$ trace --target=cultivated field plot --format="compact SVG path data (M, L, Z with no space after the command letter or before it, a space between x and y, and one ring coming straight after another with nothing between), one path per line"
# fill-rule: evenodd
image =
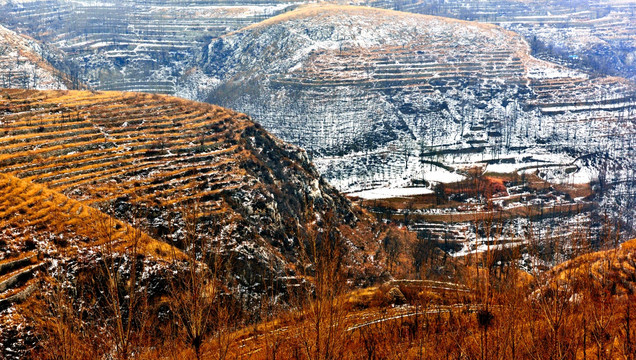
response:
M227 189L242 183L245 173L238 168L236 159L241 157L241 150L237 145L239 133L250 124L245 116L241 117L220 108L201 104L195 107L190 103L174 99L168 102L163 98L146 95L114 93L64 92L42 93L16 90L4 92L2 98L3 111L0 167L4 172L47 185L51 189L88 202L106 202L113 197L136 196L140 202L148 193L153 194L153 201L166 205L178 194L184 200L192 193L192 188L209 194L207 203L212 211L220 211L222 207L215 195L223 188Z

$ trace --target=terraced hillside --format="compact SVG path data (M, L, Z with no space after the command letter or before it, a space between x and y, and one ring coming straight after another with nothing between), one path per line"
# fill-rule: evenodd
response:
M344 358L360 358L362 353L366 356L431 359L465 357L469 358L494 357L523 359L548 358L557 354L570 359L590 357L629 358L633 353L633 307L635 284L634 239L617 249L583 255L548 272L531 274L508 268L503 271L485 267L466 272L474 275L468 286L448 282L408 280L391 282L378 287L365 289L348 294L340 311L338 321L328 322L329 335L338 340L323 346ZM311 315L279 317L272 321L237 332L230 346L230 353L240 356L247 353L249 359L268 359L274 356L298 352L312 338L307 334L314 329L320 330ZM392 294L400 294L402 306L394 306ZM492 320L484 331L483 313ZM215 350L219 347L210 341L207 346ZM488 341L481 339L487 334Z
M64 54L63 65L89 87L98 90L138 91L173 94L175 83L185 70L194 53L211 39L274 15L293 5L295 2L259 1L224 2L195 0L183 1L101 1L40 0L36 1L7 1L0 3L0 23L22 34L26 34L50 46L58 49Z
M594 73L625 77L631 80L636 80L636 64L634 60L636 53L636 17L635 13L636 3L632 2L618 3L611 3L600 1L563 11L543 17L529 17L519 16L509 20L498 22L503 26L524 36L531 43L533 54L540 58L561 63L570 67L583 69Z
M7 88L61 89L70 88L73 84L69 77L55 68L42 57L48 50L32 39L24 37L0 25L0 87Z
M33 280L26 281L28 277L46 263L44 258L60 256L59 252L63 251L65 257L72 257L86 247L96 247L105 242L95 233L95 224L110 219L107 215L81 202L69 198L42 185L0 173L1 198L2 203L0 216L2 228L0 241L3 245L0 255L0 271L2 278L0 285L0 308L4 309L10 303L7 299L30 286L26 286L21 289L19 284L23 278L27 285ZM159 242L143 234L141 252L161 258L170 252L170 245ZM127 246L133 227L123 222L112 220L116 231L111 235L118 249Z
M479 218L497 202L503 212L517 213L504 227L514 243L526 243L529 237L544 239L554 229L555 239L582 226L600 227L598 209L623 222L622 230L630 231L635 213L634 150L636 119L636 86L627 79L612 77L600 78L531 57L529 44L519 35L492 25L368 8L318 5L303 7L226 36L211 43L200 61L207 64L195 78L194 87L204 75L213 86L207 100L252 114L266 129L308 150L325 178L341 190L363 198L405 197L402 206L418 200L407 196L433 194L439 185L470 179L475 168L482 174L527 174L557 186L594 183L593 196L576 198L554 190L528 190L523 183L508 183L511 193L503 192L492 198L468 193L456 208L434 207L423 209L398 209L394 215L399 220L412 211L410 228L458 243L466 251L485 248L487 241L472 224L473 219L458 221L472 212ZM555 218L532 222L514 209L549 206L584 209L583 214L573 215L570 210ZM450 218L431 223L430 218L442 213ZM370 197L368 189L376 189Z
M33 341L33 334L25 334L25 314L29 312L29 306L21 304L36 294L40 295L45 283L55 276L62 274L68 278L77 275L78 265L95 254L103 254L104 247L123 253L136 242L137 254L143 255L148 263L160 263L165 265L171 254L182 254L179 250L168 244L157 241L124 222L116 220L84 203L69 198L40 184L2 173L0 180L0 341L3 345L0 349L0 358L21 358L21 353L28 344L24 342ZM113 227L107 236L102 231L107 231L105 225ZM147 274L150 268L145 268Z
M193 86L200 84L200 76L206 75L210 85L208 100L252 114L264 126L283 138L311 151L322 173L342 190L351 191L391 184L409 185L411 180L444 181L457 179L454 169L481 163L491 164L491 170L547 168L545 176L558 181L590 181L590 164L596 161L588 156L611 147L619 156L625 158L633 138L636 88L632 82L618 78L591 78L585 74L532 58L528 44L519 36L496 26L360 7L307 6L223 37L211 43L202 56L202 73L194 78Z
M215 106L157 95L111 92L98 93L65 91L45 92L18 90L3 90L0 99L2 118L0 145L0 171L39 184L76 200L124 220L135 219L148 234L163 241L183 247L184 233L183 206L197 202L198 235L216 244L232 259L231 266L241 289L257 293L267 279L273 281L279 276L294 276L299 259L300 244L310 237L309 230L317 219L331 218L345 236L352 251L348 260L351 266L365 262L366 252L353 250L366 243L366 216L353 208L348 200L321 179L302 151L271 136L243 115ZM366 251L374 252L372 245Z
M636 238L621 244L617 248L586 254L559 265L550 270L548 278L552 284L561 283L566 283L577 284L577 279L579 284L589 284L595 287L601 288L611 286L613 293L617 295L633 294L636 286L634 272L636 268L635 249L636 251Z
M476 1L454 0L442 2L425 0L372 0L366 3L371 6L424 14L444 16L467 20L493 23L522 34L532 45L533 53L541 58L559 62L572 67L585 69L607 75L617 75L634 80L636 75L636 64L633 59L636 52L636 44L634 40L636 19L635 15L636 3L631 1L579 0L575 1L545 0L525 1L504 1L498 0Z

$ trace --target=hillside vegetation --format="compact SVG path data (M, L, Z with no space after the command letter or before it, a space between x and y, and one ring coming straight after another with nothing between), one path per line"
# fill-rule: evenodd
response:
M220 285L218 296L240 307L241 316L253 314L266 296L283 297L272 305L283 306L288 289L310 283L314 277L317 252L328 244L339 264L339 272L355 285L367 284L384 275L383 253L376 239L384 230L367 213L356 207L320 178L303 151L274 138L244 115L215 106L165 96L133 93L76 91L0 90L0 166L2 191L3 249L3 277L10 280L1 290L2 300L29 289L35 275L46 284L66 283L53 275L68 274L73 287L91 293L100 289L101 280L121 271L102 272L121 262L120 269L142 266L139 283L126 283L124 294L140 288L152 289L148 295L148 307L159 306L170 282L162 272L182 261L212 274L196 277ZM100 265L101 256L111 261Z
M620 249L587 254L565 263L549 272L530 275L508 265L499 267L488 254L465 266L462 284L430 281L396 281L346 294L339 298L317 298L315 306L297 313L285 314L258 326L241 329L233 334L232 341L223 345L229 347L228 356L255 359L285 358L394 359L429 359L452 358L481 359L632 359L635 345L634 336L634 244L634 240L625 243ZM210 359L219 351L219 343L210 342L204 347Z
M7 88L57 89L62 89L71 88L79 85L73 83L68 75L56 68L42 57L45 52L50 51L34 40L20 35L0 25L0 87Z
M4 358L25 356L24 349L33 345L34 337L26 331L25 326L32 330L32 323L25 318L33 309L32 301L36 301L55 279L69 279L81 273L99 274L100 256L105 257L112 253L143 258L146 264L166 264L172 261L185 259L185 255L174 246L156 240L127 223L115 219L81 202L69 198L40 184L36 184L10 175L0 174L0 330L0 341L3 345L0 355ZM151 272L149 267L141 272Z
M162 96L130 93L52 92L6 90L1 93L0 103L3 113L2 130L4 134L0 142L0 171L35 182L123 219L142 218L145 230L166 241L180 241L177 229L181 224L175 209L193 199L200 206L203 230L201 236L209 236L238 252L235 264L254 258L267 262L269 267L285 272L287 262L293 258L295 245L302 239L304 224L314 221L317 214L333 212L339 223L355 228L359 219L349 202L321 179L302 151L273 138L243 115L215 106ZM132 204L141 209L134 215Z
M380 359L537 360L635 359L636 243L636 218L636 50L633 1L579 0L336 0L333 4L297 0L0 0L0 360L37 359L215 359L376 360Z

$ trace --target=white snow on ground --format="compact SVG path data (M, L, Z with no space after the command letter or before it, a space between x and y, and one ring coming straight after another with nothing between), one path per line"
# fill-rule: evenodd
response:
M569 175L564 179L559 179L562 183L575 184L585 184L589 183L598 178L598 171L594 170L589 167L582 167L575 172Z
M44 51L40 45L34 41L0 25L0 87L11 88L28 88L44 90L57 89L67 89L66 85L62 82L61 75L52 66L43 59L42 55Z
M205 87L194 75L188 85L204 100L207 86L211 90L222 84L233 85L264 72L271 81L252 79L263 88L256 92L246 91L237 84L234 99L229 99L225 105L249 114L274 134L308 150L315 165L328 182L343 192L354 193L371 189L404 188L462 181L462 170L489 165L486 171L504 173L527 170L551 182L584 183L590 176L584 166L593 166L595 154L612 147L615 137L627 138L613 156L623 157L629 148L628 135L633 127L633 86L610 78L590 78L586 73L530 57L527 41L490 26L461 26L453 21L407 15L395 19L396 13L346 8L333 10L308 8L233 33L207 48L213 52L218 45L230 54L219 64L207 64L225 70L214 73L215 81ZM487 92L460 84L466 73L482 72ZM249 46L277 49L265 58L244 56L249 50ZM441 85L424 81L419 78L439 80ZM576 163L577 158L588 155L586 162ZM446 38L452 38L456 46L449 47ZM466 104L480 104L467 111ZM379 90L396 92L390 97ZM502 44L514 51L503 51Z
M18 4L34 2L37 0L0 0L0 5L4 5L9 3L14 4Z
M574 172L570 174L564 174L560 168L542 167L535 168L531 168L522 170L519 172L528 174L536 172L538 169L545 173L544 177L550 182L562 184L586 184L598 179L598 171L588 167L580 167Z
M627 101L614 104L607 104L601 105L592 103L590 104L581 105L559 106L555 106L543 107L542 110L544 113L555 112L576 111L593 110L599 110L597 109L606 110L623 109L634 105L634 102Z
M532 59L526 63L527 77L531 79L546 79L571 78L585 79L589 77L581 72L541 60L536 59Z
M490 164L486 167L488 172L499 173L511 173L519 169L520 168L534 165L534 163L517 163L513 164ZM532 169L535 170L537 169Z
M429 194L434 192L430 189L422 187L413 187L411 188L380 188L351 193L347 194L348 196L357 197L368 200L380 199L411 196Z
M456 257L463 257L474 254L479 253L483 253L489 250L491 251L500 250L508 248L512 248L517 247L527 242L525 241L515 241L511 239L507 242L502 244L490 245L482 243L476 246L470 243L465 243L461 250L455 253L452 253L451 256Z
M422 178L427 181L431 182L448 183L456 182L461 181L465 179L465 177L457 173L451 172L443 168L436 167L432 170L428 170L426 165L423 165L424 168L427 169L422 172Z
M170 14L176 12L183 12L184 9L191 12L195 12L198 17L218 17L222 16L225 18L242 18L260 16L270 16L293 5L285 2L279 4L247 5L209 5L193 6L171 5L153 6L151 11L156 12L164 12Z

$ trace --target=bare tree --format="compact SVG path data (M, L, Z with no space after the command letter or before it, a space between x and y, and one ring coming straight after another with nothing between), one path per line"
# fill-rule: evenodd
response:
M394 265L397 261L399 256L401 247L400 240L400 235L397 230L391 229L386 235L383 240L382 244L386 254L387 269L392 273Z
M124 360L132 358L134 354L138 354L143 342L147 339L147 333L150 323L147 292L141 288L138 276L139 269L138 265L144 266L140 262L140 243L142 236L142 232L136 224L127 228L127 232L122 239L116 236L116 231L122 228L122 224L109 216L97 218L96 227L99 237L102 242L100 246L101 258L101 275L103 279L102 289L105 305L101 320L105 322L104 327L108 329L110 343L115 357Z
M305 275L313 275L313 291L308 292L307 297L300 303L304 309L303 313L310 325L301 329L301 347L304 354L308 359L316 360L321 359L342 359L346 349L351 340L350 335L346 330L346 310L344 305L345 299L346 280L344 264L344 253L345 249L343 239L336 226L336 221L334 213L328 212L323 217L319 228L311 231L302 256L309 268L314 270Z
M212 356L217 359L225 359L228 355L232 341L232 335L230 327L233 316L227 301L222 298L221 267L223 263L219 244L206 241L204 236L199 236L197 229L199 214L199 204L192 203L182 208L182 217L184 229L184 244L185 252L188 258L185 264L175 257L173 265L177 269L177 275L170 281L170 307L177 320L179 329L192 349L197 359L202 359L202 344L211 337L214 341L216 350Z
M32 307L31 317L34 321L39 338L40 348L33 356L35 358L49 360L68 360L91 357L92 347L88 345L87 330L82 311L77 304L77 289L73 287L70 281L63 276L52 280L42 303L37 306Z

